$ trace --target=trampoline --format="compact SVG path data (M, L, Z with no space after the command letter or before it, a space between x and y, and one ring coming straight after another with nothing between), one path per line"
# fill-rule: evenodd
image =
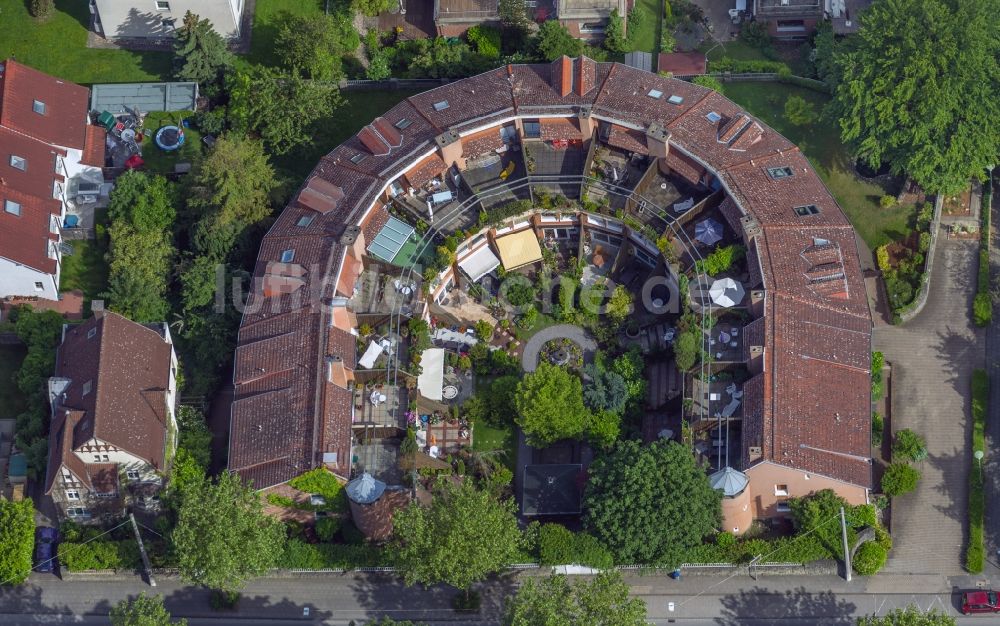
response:
M171 151L179 149L184 142L185 138L183 131L177 126L170 125L162 127L158 130L155 136L155 142L163 151Z

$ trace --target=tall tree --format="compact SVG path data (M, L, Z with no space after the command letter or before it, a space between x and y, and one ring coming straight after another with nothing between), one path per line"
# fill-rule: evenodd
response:
M608 51L616 53L624 53L629 51L629 42L625 32L625 21L616 8L612 10L608 18L605 29L605 33L604 46Z
M407 585L418 583L426 585L444 583L465 591L474 583L512 563L518 551L521 536L515 515L515 503L511 500L498 500L486 491L480 491L467 481L459 485L443 484L434 495L431 504L425 507L416 502L396 513L393 519L397 563L402 569Z
M331 116L334 110L344 102L335 84L308 81L296 74L285 76L269 68L255 67L245 72L237 71L227 83L230 95L229 120L233 131L243 135L253 133L262 139L271 153L282 155L311 139L315 125L320 119Z
M173 195L168 182L165 178L134 170L125 173L116 180L114 189L111 194L108 209L108 216L112 223L123 221L131 225L139 232L160 231L168 231L172 228L176 215Z
M525 3L525 0L498 0L498 13L502 26L506 29L524 29L528 26L529 20Z
M349 16L343 13L332 15L289 15L284 18L275 42L275 49L284 66L304 73L307 77L318 80L328 80L340 78L343 73L341 57L345 54L354 52L360 44L360 38Z
M956 626L956 618L943 613L935 608L925 612L912 604L904 608L896 608L881 616L865 616L857 618L857 626Z
M0 498L0 584L19 584L27 580L32 568L32 553L34 545L35 520L32 499L27 499L17 502Z
M245 230L266 218L271 212L269 195L276 185L275 175L261 144L258 140L229 136L220 138L209 155L201 161L193 175L187 206L191 216L196 219L193 236L193 247L196 254L222 261L226 259L240 236Z
M678 565L685 551L695 546L721 522L721 494L710 486L706 473L696 465L690 449L676 442L658 441L646 447L635 441L620 441L607 453L597 458L591 466L585 493L585 527L609 547L619 563L645 563L672 566Z
M624 582L620 573L615 570L598 574L591 582L579 581L571 584L565 575L553 575L545 579L527 578L508 603L503 621L504 626L611 626L643 626L647 625L645 604L640 598L629 598L629 587Z
M612 292L606 308L606 313L611 323L618 328L633 311L633 296L624 286L618 285Z
M273 566L283 547L284 539L283 529L279 523L265 514L259 494L235 474L223 472L214 483L208 480L196 481L186 486L180 495L181 502L172 538L182 579L226 592L237 592L249 578L261 575Z
M134 321L142 323L164 321L169 311L166 295L174 250L169 238L169 232L159 231L140 231L124 220L113 224L110 229L108 290L103 294L108 300L110 309Z
M535 38L535 44L541 56L548 61L553 61L563 56L576 57L583 53L583 42L573 36L558 20L552 19L544 22L539 29Z
M158 595L148 596L143 592L133 600L126 599L121 601L112 608L109 616L112 626L187 626L187 620L182 618L175 621L163 605L163 597Z
M396 5L396 0L353 0L353 6L359 11L365 15L370 17L374 17L389 10L392 6Z
M584 405L581 380L563 368L542 361L534 372L526 374L519 384L515 393L514 403L517 411L516 421L524 431L529 443L534 446L542 447L562 439L579 437L584 433L590 420L590 413Z
M1000 33L995 27L995 3L972 0L877 0L863 13L859 32L834 55L839 73L834 103L843 139L868 163L876 167L886 161L895 173L908 173L927 191L948 193L964 188L972 176L982 179L985 168L995 163L1000 152L1000 98L995 97L1000 87Z
M225 40L213 30L211 22L188 11L183 18L182 27L177 29L175 48L175 75L179 80L208 83L216 81L224 69L232 64L234 58L227 49Z

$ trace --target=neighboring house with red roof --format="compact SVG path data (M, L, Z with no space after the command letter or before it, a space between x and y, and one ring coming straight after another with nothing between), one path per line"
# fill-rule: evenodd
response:
M53 300L58 298L62 251L61 226L81 182L103 184L102 167L104 163L105 131L88 123L89 89L45 74L12 60L0 63L0 297L38 297Z
M166 323L141 325L112 312L99 312L84 324L64 326L62 343L57 352L55 373L48 383L52 411L45 493L52 497L62 515L80 521L96 520L105 515L121 514L127 502L146 508L156 508L156 498L176 447L177 428L175 418L177 361Z

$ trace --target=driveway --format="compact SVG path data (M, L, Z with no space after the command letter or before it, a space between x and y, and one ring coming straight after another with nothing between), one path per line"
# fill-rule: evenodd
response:
M997 452L1000 439L1000 312L995 306L992 325L987 329L988 372L990 376L990 401L986 429L986 457L983 463L986 507L985 530L986 556L987 560L986 573L995 577L1000 575L1000 456ZM995 280L1000 262L1000 235L994 226L991 254L991 277ZM997 225L998 213L994 187L994 207L992 213L992 223Z
M891 528L894 544L885 571L900 574L924 574L961 575L967 516L967 474L971 463L970 400L971 372L984 363L984 333L974 327L970 319L971 301L975 290L977 242L952 241L942 237L939 241L928 303L919 315L904 326L880 326L875 330L874 344L892 364L893 431L909 428L923 435L927 442L929 458L918 464L922 477L915 492L893 500Z

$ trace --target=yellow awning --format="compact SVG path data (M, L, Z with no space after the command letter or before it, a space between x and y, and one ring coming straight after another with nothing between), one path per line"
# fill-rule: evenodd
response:
M528 228L522 231L496 238L496 243L504 269L510 271L541 260L542 256L539 242L532 229Z

